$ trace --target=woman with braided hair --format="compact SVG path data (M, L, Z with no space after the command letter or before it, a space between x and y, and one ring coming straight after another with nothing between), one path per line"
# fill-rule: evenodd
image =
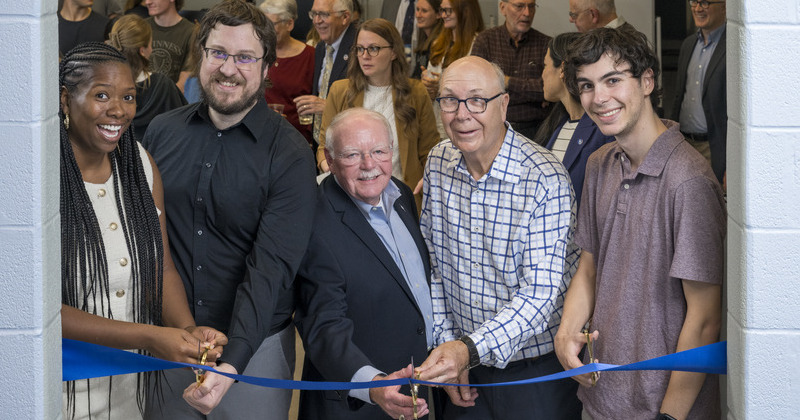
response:
M198 364L198 347L210 346L207 363L213 366L227 340L222 333L207 327L196 327L189 309L182 282L171 260L166 233L162 184L158 170L149 155L133 138L131 124L135 111L136 89L131 70L124 57L117 49L102 43L86 43L76 47L66 54L60 65L60 203L62 255L62 333L64 337L122 349L134 349L168 360ZM65 383L64 418L114 418L127 419L140 417L146 386L152 378L146 374L133 374Z

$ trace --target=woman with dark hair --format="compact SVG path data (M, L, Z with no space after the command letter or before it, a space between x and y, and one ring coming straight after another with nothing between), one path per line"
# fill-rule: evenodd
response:
M126 58L134 76L136 85L136 113L133 121L134 135L137 142L142 139L149 124L155 116L187 104L186 100L178 88L166 75L151 72L149 58L152 52L152 30L149 24L138 16L131 14L120 18L114 23L107 43L121 51Z
M130 125L134 116L136 91L130 67L119 50L104 43L86 43L76 47L66 54L60 65L60 194L62 269L62 337L123 349L137 349L163 359L199 364L198 348L208 347L207 364L214 365L228 339L221 333L208 327L196 327L188 306L183 285L170 256L166 234L162 185L158 171L149 155L134 139ZM132 374L64 383L64 418L140 418L146 386L154 378L148 374Z
M433 42L430 49L430 58L427 68L422 72L421 79L427 90L431 101L438 97L439 82L443 69L447 67L455 60L470 55L474 40L478 33L484 30L484 26L480 6L477 0L442 0L439 13L443 21L443 28L439 35ZM437 128L441 138L446 138L447 135L441 122L438 107L434 107Z
M325 173L329 169L324 155L325 131L335 115L345 109L356 107L362 107L381 113L390 122L395 151L392 163L392 175L414 188L421 179L428 152L439 140L430 99L421 83L408 77L408 65L405 59L404 45L399 33L393 24L382 18L366 20L360 27L350 55L358 58L349 61L348 78L334 82L330 89L323 114L317 158L320 169ZM416 195L418 209L421 203L421 194Z
M562 162L569 172L576 198L577 208L579 208L583 185L586 165L589 155L606 143L614 141L614 137L605 136L585 112L579 99L569 93L564 82L563 63L569 52L569 45L582 35L576 32L559 34L550 41L544 62L544 68L542 73L544 97L546 101L555 103L552 111L540 126L533 140L551 150Z
M439 35L443 27L443 25L439 10L441 4L441 0L417 0L415 7L415 16L418 30L417 39L417 46L414 52L414 61L415 66L411 78L420 79L423 70L426 69L429 61L430 49L433 42Z

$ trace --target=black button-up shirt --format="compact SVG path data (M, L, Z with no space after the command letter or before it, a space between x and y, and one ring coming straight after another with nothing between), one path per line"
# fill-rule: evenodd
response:
M207 325L226 333L230 339L222 357L241 373L265 337L288 324L294 305L291 285L306 248L311 231L316 188L314 159L306 141L284 118L269 109L262 98L241 122L225 130L218 130L209 118L207 104L192 104L161 115L152 121L142 142L154 158L163 179L168 232L172 257L183 280L192 313L198 325Z

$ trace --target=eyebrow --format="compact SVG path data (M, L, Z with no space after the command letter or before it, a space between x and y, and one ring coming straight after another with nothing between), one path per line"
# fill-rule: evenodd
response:
M617 70L611 71L605 74L598 79L600 81L607 79L614 76L624 75L626 73L630 73L632 74L630 69L625 69L627 70ZM577 77L576 80L578 82L591 82L593 81L585 77Z
M231 55L240 55L244 54L247 55L256 56L258 55L255 51L251 50L240 50L235 53L235 54L228 51L228 50L221 46L214 44L208 44L207 43L206 48L214 49L225 52L226 54Z

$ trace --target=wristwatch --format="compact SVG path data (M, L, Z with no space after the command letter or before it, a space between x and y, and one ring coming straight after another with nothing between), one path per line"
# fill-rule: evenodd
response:
M460 336L459 341L463 342L467 347L469 356L469 360L468 364L467 369L471 369L480 365L481 364L480 359L477 348L474 342L468 335L465 335L461 337Z
M655 419L656 420L677 420L677 419L670 415L662 412L663 413L659 413Z

